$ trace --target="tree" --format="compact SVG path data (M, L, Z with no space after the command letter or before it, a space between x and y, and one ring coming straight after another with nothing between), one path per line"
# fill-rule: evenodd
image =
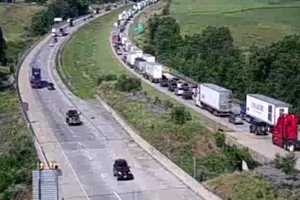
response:
M34 35L40 35L44 34L48 32L50 28L53 23L54 15L54 13L48 10L42 10L34 15L32 19L31 29Z
M3 35L2 29L0 26L0 61L2 65L6 65L7 64L6 51L7 45L6 47L6 42Z

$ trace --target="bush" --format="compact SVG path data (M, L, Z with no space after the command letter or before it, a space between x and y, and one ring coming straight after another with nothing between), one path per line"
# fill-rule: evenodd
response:
M281 156L278 154L276 154L276 156L274 160L275 167L282 170L283 172L287 174L292 174L296 172L295 167L297 158L296 158L294 153L289 153L289 154L285 156Z
M42 10L34 15L32 19L31 28L31 32L32 30L33 35L42 35L46 33L50 30L52 23L53 25L54 14L48 10Z
M191 113L182 106L177 106L173 108L171 113L171 117L172 121L173 121L177 124L180 124L181 125L192 119Z
M99 85L104 81L112 81L117 80L117 76L114 74L109 74L105 75L101 75L100 77L98 77L97 81L97 85Z
M223 133L219 133L219 132L215 134L215 140L217 147L222 148L226 147L225 146L225 135Z
M166 109L169 109L174 107L174 105L170 100L167 100L163 101L163 104Z
M141 80L137 78L131 77L128 76L123 74L119 77L115 86L116 86L116 90L117 89L124 92L133 92L142 90Z
M242 170L242 161L245 161L250 169L254 169L257 165L257 164L253 159L248 150L244 148L242 149L237 148L234 144L234 146L230 147L227 146L224 150L224 152L226 156L231 163L232 166L236 169Z

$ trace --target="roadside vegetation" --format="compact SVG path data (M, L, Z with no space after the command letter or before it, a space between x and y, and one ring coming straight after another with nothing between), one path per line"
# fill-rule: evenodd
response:
M200 32L208 26L226 26L231 30L235 43L239 46L246 49L255 44L259 46L264 46L281 39L287 35L298 33L300 32L300 24L298 23L300 19L300 2L296 0L249 0L245 1L235 0L187 0L183 1L179 0L172 0L170 6L170 15L176 19L179 23L182 31L182 35L188 34L189 35Z
M23 118L20 105L14 86L14 74L16 70L16 65L19 59L24 52L37 38L31 36L28 27L30 27L32 17L34 13L39 12L42 8L41 6L25 4L1 4L0 7L0 89L0 173L0 200L22 199L27 200L31 199L31 172L35 167L37 159L32 137Z
M18 99L14 89L7 89L4 91L0 91L0 136L1 134L0 141L0 200L25 199L31 199L31 172L35 167L37 161L36 158L36 154L31 134L28 130L26 125L22 117Z
M203 31L190 35L181 36L181 27L175 19L167 15L168 16L154 16L148 20L147 25L143 50L156 56L160 62L197 82L209 82L221 85L232 90L235 97L243 101L247 93L258 93L277 98L291 104L291 111L295 113L300 113L299 89L300 81L298 74L300 69L299 65L300 35L296 35L286 36L281 40L265 47L258 47L252 46L250 50L246 52L242 50L234 44L234 38L229 27L206 27Z
M180 105L164 95L156 91L133 76L123 68L113 55L109 41L112 24L117 17L118 10L110 14L100 18L93 22L77 33L74 36L65 47L62 58L62 65L59 70L64 80L75 93L81 97L87 99L92 99L97 94L107 102L112 107L134 128L139 132L141 136L188 173L200 181L205 181L226 174L241 170L242 160L245 160L250 168L258 166L252 159L247 150L241 150L234 147L229 147L225 145L225 136L221 133L209 131L203 124L204 123L196 114Z

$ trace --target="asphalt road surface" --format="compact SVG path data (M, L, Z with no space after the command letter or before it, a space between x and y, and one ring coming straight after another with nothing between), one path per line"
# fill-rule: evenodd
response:
M65 199L114 200L195 200L200 198L136 144L131 139L122 128L102 106L93 102L88 102L80 99L72 94L61 81L55 69L55 60L59 47L66 41L69 36L62 38L58 38L58 42L53 46L49 44L53 43L51 36L48 36L37 45L28 55L25 59L19 73L19 90L21 95L22 101L29 104L29 108L27 112L29 118L41 145L48 159L57 161L63 170L62 187ZM126 158L135 177L134 181L117 181L112 172L112 165L115 158ZM42 80L54 83L56 90L50 92L47 88L39 89L31 89L29 81L30 73L30 69L35 66L42 68ZM81 118L83 122L83 126L68 126L65 122L65 112L71 108L76 108L82 113ZM67 32L72 33L77 30L80 25L77 23L74 28L67 29Z

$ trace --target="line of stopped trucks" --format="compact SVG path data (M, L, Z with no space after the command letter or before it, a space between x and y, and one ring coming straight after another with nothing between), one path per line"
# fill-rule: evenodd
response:
M146 7L154 3L158 2L158 0L145 0L134 4L131 8L119 13L118 20L113 26L112 35L112 43L115 51L128 66L140 74L146 79L163 87L168 88L168 90L188 101L193 100L195 105L206 110L219 117L228 117L230 122L236 125L243 124L245 120L250 124L249 128L249 132L258 135L266 135L271 132L273 144L283 148L289 151L293 151L300 148L300 141L298 141L298 117L289 113L289 104L276 99L259 94L246 94L246 102L240 105L240 112L234 112L234 108L232 91L221 86L210 83L206 83L196 84L192 83L185 78L178 78L177 76L167 72L168 68L157 62L155 57L142 51L129 40L125 30L132 18ZM37 67L32 67L31 76L30 80L32 88L42 88L46 85L49 90L55 89L53 84L42 80L41 69ZM66 111L66 123L70 125L81 125L80 113L74 109ZM59 28L60 36L66 36L65 31ZM68 26L74 26L73 20L70 20ZM56 37L53 32L53 37Z
M258 135L266 135L271 132L273 144L283 148L289 151L293 151L300 148L300 141L298 141L298 117L289 113L289 104L267 96L259 94L246 94L246 102L241 104L238 112L234 112L234 108L232 91L221 86L211 83L205 83L197 84L193 83L186 78L180 78L173 74L169 73L167 68L161 64L157 62L155 57L144 52L130 41L126 29L136 14L141 11L147 6L157 2L157 0L144 0L134 5L129 9L122 12L118 15L118 21L113 24L112 36L111 40L116 54L131 68L153 83L158 84L186 100L193 100L195 105L206 110L219 117L228 117L229 122L236 125L243 124L245 120L249 125L249 132Z

